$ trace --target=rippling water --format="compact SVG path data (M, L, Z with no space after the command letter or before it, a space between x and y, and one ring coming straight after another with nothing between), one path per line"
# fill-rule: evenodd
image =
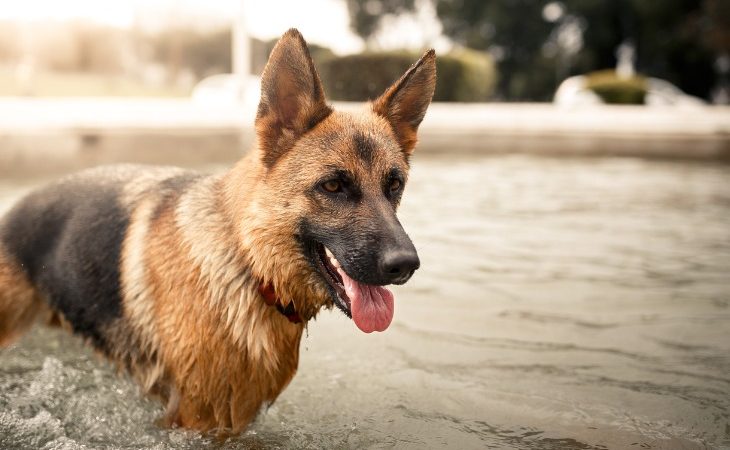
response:
M134 383L117 375L76 339L58 331L37 328L16 345L0 352L0 448L201 448L533 448L576 449L609 448L730 448L730 165L617 159L558 159L527 157L431 157L416 158L402 208L401 219L419 249L423 267L407 285L397 289L395 322L385 334L363 335L340 312L324 312L311 326L303 342L300 372L279 399L243 436L221 443L188 431L159 429L153 424L163 408L139 395ZM0 211L29 187L0 181Z

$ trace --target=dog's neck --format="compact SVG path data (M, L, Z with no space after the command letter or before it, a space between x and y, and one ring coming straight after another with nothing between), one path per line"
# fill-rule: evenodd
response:
M177 207L178 213L176 219L184 242L189 247L192 261L199 272L204 286L216 286L207 294L210 310L220 313L221 323L229 329L234 341L245 346L249 354L256 359L270 352L279 353L285 351L271 346L277 339L266 341L249 339L249 337L264 331L279 336L300 336L304 325L291 323L280 312L266 304L258 291L263 278L253 270L251 262L257 259L251 249L240 246L240 239L236 239L236 224L220 202L222 191L225 187L226 176L206 179L197 184L195 188L183 195ZM266 322L259 330L253 330ZM290 338L281 341L291 342ZM267 360L277 361L276 357Z
M285 316L293 318L293 311L304 322L316 315L323 301L310 301L316 298L320 298L324 295L313 291L315 283L307 278L310 271L305 261L296 254L292 254L294 247L298 248L298 244L291 241L293 232L282 233L277 214L281 213L283 206L279 204L282 194L264 190L268 173L261 161L261 154L256 148L234 166L229 172L222 177L220 186L224 210L233 228L232 236L236 239L236 243L242 254L248 255L247 264L253 277L257 279L257 288L261 285L265 288L271 284L277 298L278 308Z

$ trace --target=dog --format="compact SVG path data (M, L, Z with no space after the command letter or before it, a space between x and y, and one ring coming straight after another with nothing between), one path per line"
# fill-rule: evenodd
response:
M205 175L177 168L125 165L98 167L74 174L31 193L16 204L0 221L0 345L6 346L38 320L67 327L140 383L144 391L167 404L162 423L207 432L240 433L261 409L275 400L294 376L298 363L300 339L308 321L322 309L338 308L364 332L385 331L393 318L394 298L385 285L406 283L420 264L416 250L396 216L417 138L417 130L433 97L436 80L435 52L429 51L359 115L334 111L326 102L323 88L302 35L292 28L275 45L262 75L260 100L255 121L255 147L224 175Z

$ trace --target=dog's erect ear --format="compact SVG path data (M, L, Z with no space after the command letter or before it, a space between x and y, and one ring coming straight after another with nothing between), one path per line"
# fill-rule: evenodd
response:
M391 86L377 99L373 103L373 110L378 114L388 119L392 126L401 147L407 155L411 154L415 146L417 138L416 134L418 127L423 119L434 93L436 82L436 61L434 49L427 52L396 82Z
M326 104L323 88L304 39L297 29L290 29L279 40L272 51L262 76L261 85L261 96L255 125L264 164L269 168L294 144L299 137L329 115L333 111Z

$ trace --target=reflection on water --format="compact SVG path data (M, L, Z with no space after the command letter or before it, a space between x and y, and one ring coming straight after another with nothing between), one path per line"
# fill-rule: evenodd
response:
M395 324L384 334L364 335L337 311L321 313L303 342L301 368L291 385L246 434L221 445L225 448L427 448L714 448L730 446L730 182L730 166L621 159L547 159L531 157L453 158L416 158L400 216L421 254L422 268L408 285L397 288ZM190 432L158 429L153 423L162 406L139 395L133 382L117 376L77 340L57 331L37 329L16 346L0 352L0 447L96 448L100 446L172 448L221 447L220 443ZM0 210L27 188L0 184Z

